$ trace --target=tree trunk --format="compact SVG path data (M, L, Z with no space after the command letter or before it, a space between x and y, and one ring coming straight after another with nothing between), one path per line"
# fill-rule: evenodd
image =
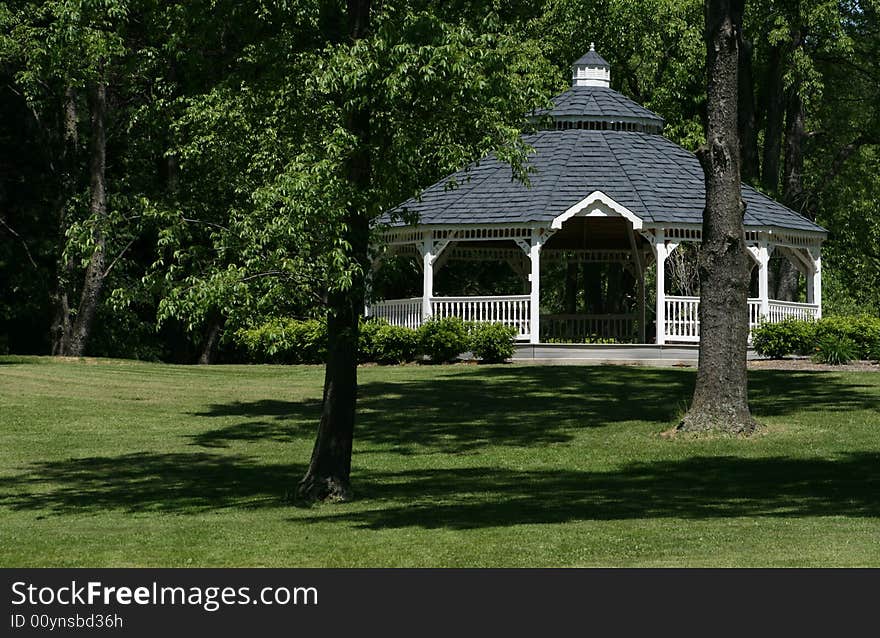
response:
M213 363L217 345L223 328L223 318L215 314L209 319L207 328L201 350L197 362L200 365L209 365Z
M602 285L602 265L597 263L585 263L582 270L585 301L585 310L587 314L604 314L604 305Z
M768 74L764 89L765 113L765 129L761 181L763 188L771 194L777 191L779 180L779 169L784 110L784 71L783 67L784 51L784 45L779 44L772 47L769 58Z
M357 146L348 161L348 180L354 195L348 209L344 239L351 247L351 256L357 264L350 289L333 291L328 297L328 358L326 366L322 411L315 444L307 472L297 487L296 496L301 501L345 501L351 498L350 478L352 449L356 410L359 325L365 302L365 274L369 268L369 218L365 198L371 179L371 162L369 147L371 113L366 105L348 107L347 128L357 140ZM366 37L370 24L371 0L348 0L349 33L352 40Z
M64 130L59 161L62 173L60 188L56 206L58 224L57 267L55 289L51 297L53 309L53 318L49 332L52 356L64 355L68 348L67 340L71 332L71 310L69 296L69 288L74 272L74 262L70 256L65 256L67 225L67 211L68 199L73 189L77 159L78 135L78 120L77 95L73 87L68 87L65 92L63 107Z
M803 183L804 153L803 145L806 140L804 105L800 92L800 83L795 83L788 97L784 151L783 178L783 200L786 205L812 219L813 215L805 207L805 191ZM775 298L786 301L797 301L800 278L800 272L789 259L782 259L776 281Z
M739 100L738 125L740 140L740 144L742 179L747 182L753 182L759 178L759 162L756 113L752 69L752 55L753 47L750 42L743 40L739 53Z
M578 264L575 262L566 263L565 284L564 295L565 313L570 314L576 314L577 310L577 294L578 272Z
M106 186L105 182L106 160L106 84L99 81L92 91L90 110L92 141L90 168L90 216L94 224L93 238L94 249L86 271L78 308L69 336L66 340L66 356L83 356L91 331L104 283L106 238L104 234L103 227L106 216Z
M740 36L744 0L705 0L708 94L707 142L698 153L705 174L706 190L706 206L703 216L703 232L699 258L701 290L699 311L701 326L699 361L695 390L690 410L679 425L680 430L695 432L717 431L731 433L751 433L756 428L748 407L746 357L748 332L748 314L747 301L750 272L743 225L744 207L741 197L741 187L737 107L738 40Z

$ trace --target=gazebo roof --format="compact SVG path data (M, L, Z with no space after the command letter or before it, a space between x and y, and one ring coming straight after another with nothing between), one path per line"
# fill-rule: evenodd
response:
M554 108L535 111L537 116L551 115L556 121L561 118L588 121L623 121L636 120L649 121L660 127L665 123L663 118L613 89L599 86L573 86L561 94L553 98Z
M542 131L522 138L536 150L528 162L530 187L514 179L509 165L493 157L483 159L426 189L419 199L411 199L390 212L416 214L421 225L549 223L598 190L649 225L670 226L685 224L701 224L704 205L704 174L696 156L660 135L638 132L571 129ZM744 223L747 227L774 228L821 233L824 229L792 210L747 186L742 186L743 199L747 205ZM582 87L592 92L601 87Z

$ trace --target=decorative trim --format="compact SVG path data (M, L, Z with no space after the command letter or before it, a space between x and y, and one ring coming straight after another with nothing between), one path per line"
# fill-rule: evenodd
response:
M627 208L612 199L600 191L596 190L579 202L555 218L550 225L551 229L560 229L565 221L575 216L614 216L614 214L624 217L632 223L634 229L641 229L644 221ZM592 207L586 214L582 212ZM602 210L604 206L608 211Z

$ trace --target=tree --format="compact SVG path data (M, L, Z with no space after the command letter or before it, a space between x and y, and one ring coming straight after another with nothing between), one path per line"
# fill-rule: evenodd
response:
M706 195L699 263L701 290L699 311L701 331L698 371L692 405L678 428L684 431L717 431L748 434L754 431L756 425L748 406L746 354L749 328L747 302L750 277L750 260L747 253L743 223L745 208L741 198L740 155L738 128L738 84L739 48L744 0L706 0L705 11L707 67L707 109L706 144L697 152L705 174Z

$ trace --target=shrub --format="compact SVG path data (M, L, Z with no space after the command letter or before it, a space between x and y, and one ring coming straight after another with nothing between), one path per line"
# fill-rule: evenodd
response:
M371 334L372 342L368 353L370 356L369 360L382 364L396 364L414 360L419 352L419 333L415 330L400 326L394 326L384 322L366 322L376 324L376 328L371 328Z
M469 342L468 328L461 319L454 317L427 320L419 329L419 340L422 352L428 355L433 362L440 363L454 360L462 353L468 350Z
M236 341L246 349L251 360L256 363L321 363L326 360L327 346L327 331L325 322L317 320L299 320L287 318L277 318L255 327L242 329L236 332Z
M851 340L854 344L856 351L854 358L866 359L871 358L872 354L880 348L880 318L868 316L837 316L820 319L817 323L817 343L826 337L837 338L843 338Z
M811 352L815 342L816 328L815 322L788 319L778 323L763 322L754 329L752 335L752 345L759 355L774 358L780 358L793 354L805 354Z
M813 357L813 361L835 365L841 365L849 362L858 356L858 349L856 343L852 340L844 336L827 335L820 338L817 343Z
M471 329L470 343L473 354L485 362L499 363L506 360L513 356L515 339L517 334L517 328L499 323L480 323L474 325Z

